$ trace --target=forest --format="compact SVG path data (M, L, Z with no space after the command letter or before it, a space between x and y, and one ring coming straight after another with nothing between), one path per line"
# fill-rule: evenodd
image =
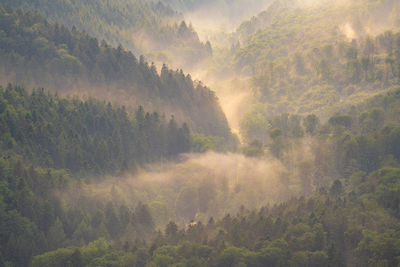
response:
M47 223L47 227L36 231L35 225L21 222L24 242L8 232L8 240L5 251L15 251L7 254L7 259L22 264L17 252L27 255L23 245L29 236L40 235L40 240L52 248L62 247L33 258L32 266L170 266L348 266L356 265L371 266L397 266L400 249L398 226L400 222L399 213L400 134L399 117L394 115L400 106L400 91L398 90L375 98L356 108L352 114L338 114L331 117L327 124L321 124L315 115L306 118L303 124L286 127L284 123L272 131L275 139L269 150L275 154L279 143L284 145L276 156L286 163L288 172L298 173L287 179L299 179L295 184L302 193L300 197L291 197L284 201L254 209L248 209L243 205L234 213L217 218L211 217L205 221L194 221L183 226L171 221L161 228L157 228L150 207L140 202L133 208L128 208L121 198L120 189L112 187L108 201L99 198L85 199L88 195L81 183L73 180L65 172L36 169L11 164L10 160L3 160L3 168L10 177L16 177L15 171L22 170L18 184L4 182L11 201L3 200L5 209L15 208L6 215L17 222L20 215L30 211L23 203L37 203L25 198L30 194L21 194L21 191L43 190L42 186L32 187L50 176L57 190L74 187L72 194L79 199L80 205L69 205L65 198L56 199L57 207L44 209L54 218L53 225ZM290 170L290 152L300 145L302 140L311 138L315 138L315 153L321 153L310 162L295 162L296 170ZM253 144L253 148L247 157L264 157L256 152L257 144ZM188 195L184 204L191 205L193 195ZM38 252L45 252L47 247L37 246ZM301 136L296 129L304 131ZM196 207L188 207L189 212ZM223 190L215 187L216 191Z
M201 28L205 27L214 26L211 28L218 27L222 27L228 29L233 29L240 25L243 21L256 14L268 6L273 1L269 0L262 1L256 0L213 0L215 1L207 0L164 0L162 1L169 5L174 9L183 13L185 17L193 23L197 31L202 30Z
M173 71L163 64L159 74L155 65L147 62L142 55L138 59L130 52L121 47L113 48L105 42L100 42L96 39L75 29L70 30L56 23L49 23L41 16L30 11L14 10L10 9L5 6L0 6L1 25L0 40L0 80L6 84L10 82L20 84L24 84L30 88L37 87L42 87L66 94L74 94L83 96L91 96L109 101L113 101L134 110L139 104L147 109L164 113L168 116L173 115L179 122L187 122L190 127L203 134L230 139L230 131L223 112L214 93L200 82L193 81L190 74L184 74L182 70ZM206 115L206 120L200 114Z
M280 266L319 267L372 266L398 267L400 262L400 3L394 0L264 0L182 0L52 1L0 0L0 267L51 266L231 267L246 266L275 267Z
M0 3L7 4L14 8L21 8L25 10L35 10L53 22L57 22L69 28L75 27L100 40L105 40L116 48L119 44L136 54L143 54L155 61L187 67L195 65L212 54L210 43L200 41L198 35L191 26L186 23L182 15L161 1L136 0L100 1L87 1L41 0L35 1L17 0L1 0Z
M1 141L1 149L6 156L9 151L21 155L23 161L45 167L59 169L67 169L73 174L91 175L106 172L116 172L125 170L130 166L153 161L191 151L191 140L189 128L185 123L180 128L173 117L167 119L157 113L146 113L141 106L129 116L124 107L113 107L111 104L92 99L83 102L77 98L68 99L53 95L43 90L34 90L30 94L23 87L8 85L5 90L0 87Z

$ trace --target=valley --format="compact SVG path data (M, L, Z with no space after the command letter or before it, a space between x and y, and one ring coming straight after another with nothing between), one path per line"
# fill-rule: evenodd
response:
M0 266L367 266L398 266L400 251L400 4L395 0L354 0L344 1L322 0L217 0L140 0L96 1L0 0Z

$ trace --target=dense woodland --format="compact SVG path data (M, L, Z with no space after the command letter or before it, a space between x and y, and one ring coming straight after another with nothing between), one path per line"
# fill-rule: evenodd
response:
M82 214L79 209L63 206L59 198L54 194L54 190L63 190L73 183L68 171L62 170L35 168L30 165L24 165L18 158L6 156L1 158L0 205L0 243L1 251L0 262L1 266L29 266L33 256L62 247L70 245L76 245L81 246L92 240L99 238L106 238L111 240L125 234L125 227L130 228L129 233L140 239L146 238L153 230L154 225L147 206L139 203L133 212L126 207L116 207L110 202L107 206L95 207L93 213ZM58 266L57 263L49 263L53 266ZM120 221L121 216L125 217L124 221ZM74 183L75 187L80 184Z
M244 209L234 216L228 215L217 221L211 220L205 224L200 223L189 226L184 230L179 230L173 222L167 225L164 231L157 233L149 245L145 246L139 242L114 244L111 249L105 240L96 241L83 248L71 247L44 254L34 259L32 266L47 266L69 264L76 266L160 266L383 266L397 266L400 249L398 226L399 222L398 209L390 205L399 198L398 183L399 169L385 168L357 181L352 188L343 187L340 181L335 182L329 190L322 190L309 198L293 199L286 203L250 212Z
M229 29L232 29L236 27L244 20L249 18L258 13L266 7L273 1L271 0L266 0L262 1L254 0L197 0L163 0L163 2L169 5L176 10L188 15L188 19L195 19L195 23L198 19L200 23L196 23L196 26L202 27L201 20L205 21L205 24L210 23L215 27L221 27ZM212 28L208 30L216 30Z
M161 1L141 0L96 1L92 0L88 1L67 1L59 0L53 1L43 0L35 1L17 0L2 0L1 3L26 10L35 10L39 12L52 22L57 22L70 28L75 27L100 40L104 40L116 47L120 44L136 54L145 54L153 60L171 63L182 66L192 66L208 57L212 54L210 43L202 43L193 28L185 23L182 15L172 9Z
M7 153L11 148L5 151L1 161L2 193L2 241L3 261L10 261L19 266L24 266L31 261L33 256L58 247L75 246L43 254L34 258L32 266L59 266L71 264L75 266L107 266L143 266L148 263L157 266L166 266L176 263L198 266L229 266L243 263L249 266L306 266L344 266L356 264L375 266L381 264L396 266L399 249L398 238L398 182L400 162L400 135L398 111L400 104L400 92L396 90L386 95L378 96L354 108L350 113L333 115L326 124L321 124L315 115L310 115L302 120L296 119L296 115L281 116L275 119L271 133L272 143L267 152L261 146L261 153L256 153L259 145L247 150L248 157L263 157L262 153L271 153L282 160L296 181L297 190L308 196L255 210L240 209L238 215L226 215L222 220L212 219L182 227L172 222L161 232L154 232L155 222L153 217L158 215L139 202L133 207L120 202L118 191L112 188L108 202L103 199L86 199L79 193L83 185L71 176L72 171L36 168L30 162L27 166L16 154L19 150L18 139L14 141L14 154ZM22 89L9 87L3 91L3 98L14 100L22 114L24 104L33 108L33 99L41 100L36 105L44 110L49 105L59 106L58 110L63 110L63 101L72 113L75 109L103 109L106 114L126 114L120 109L115 109L103 103L83 102L48 96L41 91L28 95ZM316 150L313 161L299 161L290 156L290 152L300 147L301 141L313 138ZM81 205L70 205L56 194L70 188ZM2 112L5 119L10 112L11 104ZM195 202L188 195L185 200L186 206ZM29 125L29 115L25 115L25 124ZM141 116L138 109L135 121ZM89 242L94 242L85 247L79 248ZM194 210L189 205L186 210Z
M211 18L213 9L229 5L228 12L240 11L244 1L174 1L154 2L149 0L85 1L11 1L1 0L0 9L0 111L0 267L39 266L212 266L222 267L235 266L380 266L395 267L400 265L400 66L400 4L393 0L308 1L292 0L276 0L263 12L244 22L232 33L223 33L230 47L211 51L211 44L201 44L194 29L183 21L185 14L209 8ZM180 70L173 71L164 64L159 70L140 56L132 53L153 51L152 57L167 62L164 52L172 47L190 61L213 56L201 70L223 81L236 76L236 85L252 95L242 107L245 114L240 123L240 133L243 143L238 148L215 93ZM137 45L144 36L149 37L143 47L152 44L148 51ZM200 58L189 58L186 49ZM175 64L183 64L177 55Z
M252 80L254 92L261 100L265 114L278 114L284 112L293 112L306 114L312 112L318 112L322 115L329 114L335 109L348 107L379 91L383 91L398 85L400 60L400 35L389 31L374 38L367 37L351 42L344 41L335 45L327 45L314 49L309 53L298 52L287 58L273 59L257 63L257 72Z
M100 45L98 40L74 29L70 31L66 27L49 23L41 16L29 11L13 10L5 6L0 6L1 25L0 38L0 80L4 83L9 82L22 83L30 87L43 87L64 94L75 94L92 96L109 101L117 102L131 110L142 104L148 110L155 110L168 116L173 115L179 122L187 122L196 132L230 139L230 131L225 117L213 92L199 82L194 82L189 74L185 74L180 70L174 71L169 69L164 65L158 74L156 67L147 63L143 56L138 59L131 53L121 47L113 48L103 41Z
M242 122L242 135L246 138L252 135L252 129L260 128L264 133L258 132L259 139L266 139L266 122L276 115L284 113L293 113L305 115L316 112L325 122L336 110L346 110L376 94L398 87L400 64L400 36L397 32L400 28L398 13L399 7L397 1L352 1L340 2L327 6L324 1L314 5L292 0L286 1L275 1L267 10L251 20L244 23L237 29L236 34L239 42L231 47L227 60L234 66L231 71L250 77L252 94L255 96L249 112ZM261 125L257 125L255 117Z
M142 107L138 108L133 115L129 115L123 107L114 107L110 104L91 99L84 102L76 98L69 99L52 95L41 89L29 93L22 87L9 85L4 89L0 88L0 123L2 130L0 138L1 150L6 155L8 151L21 155L23 160L38 166L60 169L67 169L74 174L87 174L114 173L127 170L130 166L158 160L190 151L191 145L190 133L186 124L179 128L173 117L167 119L157 113L145 113Z
M249 210L243 207L233 214L228 214L222 218L190 223L184 227L180 227L172 221L163 228L154 232L151 239L146 242L136 235L124 236L113 241L102 239L91 242L88 246L63 248L33 258L32 266L59 266L71 264L76 266L257 266L397 266L399 262L398 256L400 251L399 232L399 210L400 134L398 116L393 117L400 104L400 93L398 90L385 95L379 96L357 107L352 114L338 114L330 118L327 124L321 125L316 118L305 120L303 136L295 133L294 128L277 128L273 131L276 138L286 138L284 144L293 146L284 148L280 157L284 158L301 139L313 137L321 144L329 144L330 150L323 146L320 151L328 155L316 157L311 168L318 167L312 170L303 162L295 162L299 169L297 178L302 182L304 193L307 197L293 198L280 204L269 205L255 210ZM129 233L130 224L138 225L136 217L137 209L127 209L123 204L119 211L115 211L115 224L119 225ZM93 240L88 237L91 232L90 215L86 214L87 218L80 222L79 230L84 225L86 241ZM329 178L329 187L318 184L325 178ZM105 210L105 226L109 217L112 212ZM262 155L251 153L249 157L262 157ZM329 177L317 176L318 172ZM274 153L273 146L269 150ZM113 204L108 204L107 209Z
M77 98L69 99L52 95L41 90L35 90L28 94L23 88L9 85L6 89L0 88L0 122L1 128L0 141L1 157L0 161L1 215L1 234L0 246L7 259L20 266L27 266L32 255L72 242L77 244L82 243L80 234L78 228L82 221L82 214L77 210L70 210L62 205L53 190L64 190L71 186L74 177L93 177L99 179L100 174L110 174L127 171L133 172L145 163L168 158L172 158L180 153L189 152L191 148L191 139L189 130L185 124L180 128L172 117L169 121L155 113L146 113L140 106L132 116L128 115L125 109L94 100L82 101ZM89 239L109 236L113 238L124 233L120 225L113 222L115 215L114 207L111 203L103 208L95 209L96 227L102 227L100 231L93 229ZM151 233L152 227L151 217L146 207L138 204L138 213L145 213L138 216L138 222ZM125 208L128 221L135 215ZM66 235L62 227L70 227ZM79 187L80 180L72 184ZM145 233L137 228L139 235Z

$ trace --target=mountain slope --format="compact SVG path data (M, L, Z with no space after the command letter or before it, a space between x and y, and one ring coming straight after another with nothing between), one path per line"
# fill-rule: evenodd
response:
M57 22L70 28L75 27L100 40L105 40L116 48L119 44L136 54L147 54L153 60L168 63L176 63L176 66L192 65L211 55L211 48L209 44L201 43L195 31L183 23L183 16L159 1L145 0L127 0L108 1L104 0L98 1L93 0L87 1L69 1L59 0L51 1L45 0L31 1L21 0L15 1L1 0L0 3L7 4L15 8L22 8L26 10L36 10L51 22Z
M400 212L399 208L400 178L400 133L398 111L400 104L400 91L396 90L388 94L374 97L348 114L339 114L331 117L327 124L316 126L315 131L307 131L306 141L311 135L318 143L319 155L314 155L317 163L316 169L304 161L304 151L300 160L290 161L288 165L298 165L297 179L303 182L305 190L309 190L310 185L319 186L315 192L306 197L294 198L283 203L267 206L254 210L248 210L243 206L235 214L228 214L220 219L211 218L207 221L192 222L180 230L175 222L170 222L163 231L155 231L150 244L143 244L128 238L123 241L113 242L100 240L81 248L71 247L36 256L33 261L33 266L47 266L55 262L59 265L78 259L83 266L92 264L129 265L168 266L172 265L213 266L374 266L397 266L400 262L398 256L400 252ZM285 138L286 151L292 150L302 137L290 136L291 130L283 128L281 137ZM329 175L330 182L323 187L316 182L324 180ZM339 173L338 180L328 168ZM329 171L320 173L325 167ZM309 179L315 179L311 184ZM75 257L79 253L82 257Z
M220 57L220 64L212 69L218 73L229 73L251 78L249 90L253 95L253 106L247 117L262 117L265 122L273 116L287 112L307 115L313 113L320 115L326 121L337 109L345 109L376 94L395 88L399 83L400 48L399 43L400 37L399 2L390 0L384 1L364 1L360 0L348 1L305 1L283 0L274 2L267 10L251 20L244 23L239 27L234 35L237 42Z
M389 0L379 1L375 0L371 1L361 0L340 1L324 0L318 1L308 0L304 1L294 0L276 0L266 10L261 12L250 20L244 22L237 28L237 33L240 37L241 41L245 42L249 36L255 34L258 30L263 31L273 26L281 26L286 24L288 28L295 27L304 35L306 33L308 38L303 39L298 45L302 45L306 41L312 41L318 39L325 39L325 35L328 36L337 31L339 27L343 24L349 23L353 27L354 35L350 37L361 37L367 34L375 34L380 31L394 29L399 27L399 18L398 11L400 7L397 1ZM307 29L312 31L307 32Z
M109 101L117 102L135 110L138 105L142 105L148 110L157 110L161 112L165 112L167 116L174 115L176 120L181 122L185 121L196 131L206 134L223 137L230 137L230 131L223 113L213 92L199 82L194 82L189 75L185 75L181 70L173 71L163 66L159 75L154 65L149 66L142 56L138 61L133 54L120 47L116 49L111 47L106 42L99 43L96 39L76 30L71 31L62 26L49 23L41 16L31 12L18 10L14 11L2 6L0 10L0 79L1 83L12 82L23 83L30 87L43 87L63 93L94 96Z
M242 21L249 18L263 10L270 4L271 0L262 0L264 1L256 0L219 0L215 1L205 0L196 1L190 0L162 0L167 4L186 15L185 17L195 22L196 26L202 27L204 24L214 27L226 27L229 29L233 29Z
M0 87L0 123L2 130L0 137L0 151L4 156L11 152L21 155L24 162L38 166L59 169L68 169L73 175L94 175L104 173L116 174L133 166L176 156L180 153L189 152L191 144L189 128L185 125L180 129L173 118L168 121L156 113L145 113L142 107L138 108L133 115L129 115L124 108L116 108L109 104L91 99L84 102L76 98L72 99L67 99L46 93L42 90L34 90L30 95L24 88L9 86L4 90Z

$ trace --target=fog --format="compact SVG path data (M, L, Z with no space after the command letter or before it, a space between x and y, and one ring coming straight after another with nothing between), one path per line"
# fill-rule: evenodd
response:
M219 79L216 77L212 77L205 75L202 73L195 72L194 77L205 82L217 94L221 107L224 112L227 119L230 127L232 131L240 137L240 123L244 116L246 114L251 110L252 105L255 101L254 96L251 90L250 82L249 78L242 77L238 76L231 76Z
M281 158L277 159L266 152L264 156L254 157L248 157L238 153L218 153L210 151L202 154L183 154L176 161L162 162L147 165L135 173L129 172L117 177L95 177L85 182L77 182L66 191L57 193L66 207L77 207L87 212L93 212L100 206L104 206L111 202L117 207L124 205L133 211L139 203L144 203L149 207L156 226L161 230L171 219L182 227L192 220L206 222L211 218L218 219L228 214L235 215L242 209L253 210L283 202L291 198L310 194L319 187L331 186L333 170L323 164L328 161L331 149L328 144L312 138L305 138L295 142L289 141Z
M248 19L266 9L273 0L237 0L235 1L216 1L208 2L194 9L195 10L184 11L185 18L192 23L202 40L207 40L210 32L219 30L231 32L245 20Z
M271 205L305 193L303 186L307 188L307 195L314 189L310 180L316 167L315 162L315 147L322 149L311 140L305 140L300 144L293 145L280 160L268 155L257 158L246 157L241 154L229 153L225 154L210 152L203 154L190 154L182 155L178 162L163 162L146 166L137 173L128 173L119 177L106 177L100 182L91 182L79 184L68 191L59 194L66 204L90 209L91 203L112 201L132 208L140 202L148 204L158 226L164 225L171 219L182 225L191 220L207 221L211 217L219 218L227 213L236 214L242 205L250 210L266 205ZM213 67L213 61L209 60L200 65L184 70L191 73L192 77L202 81L215 91L233 132L239 134L241 120L256 101L251 90L249 78L231 74L221 77L208 75L209 70ZM218 31L228 33L234 30L241 21L254 15L267 8L271 1L255 1L236 1L227 9L221 3L215 4L210 3L196 9L184 13L185 19L191 22L203 41L209 40L209 32ZM338 26L342 34L349 39L359 38L361 33L376 34L392 22L396 14L391 14L385 22L375 26L371 17L350 18ZM321 1L319 0L298 1L300 7L310 8L334 2L330 0ZM141 48L158 49L148 37L143 34L138 37ZM117 99L108 90L96 88L96 95L104 99ZM136 105L140 100L119 95L118 102L128 101ZM184 120L184 114L178 114L177 118ZM329 184L325 181L318 181L318 185ZM171 64L178 66L183 64L179 61ZM337 1L337 5L345 4L345 1ZM385 8L374 12L379 15ZM301 177L307 177L308 181L304 182ZM155 108L148 103L149 109ZM82 92L93 91L91 88ZM161 65L162 59L156 63ZM80 92L70 89L74 93ZM167 113L174 113L171 109Z
M344 24L339 26L340 31L346 36L346 38L351 40L356 38L357 37L356 33L353 28L351 24L348 22Z
M219 218L227 213L236 214L242 205L246 208L252 209L285 201L292 196L299 194L299 190L295 181L290 181L286 168L278 160L268 156L261 158L251 158L232 153L224 154L212 152L202 154L187 154L182 156L179 162L161 163L150 165L135 174L128 173L120 177L108 178L99 183L80 184L67 192L60 194L68 206L79 206L84 209L89 209L97 202L104 202L111 201L117 204L123 204L133 209L141 201L149 206L156 223L160 227L173 220L182 225L191 220L207 222L210 217Z

